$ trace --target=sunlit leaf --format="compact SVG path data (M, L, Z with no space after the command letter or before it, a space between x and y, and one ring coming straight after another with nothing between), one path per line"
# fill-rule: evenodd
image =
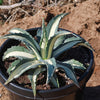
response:
M69 64L71 65L73 69L78 69L85 70L86 69L83 64L78 61L74 59L69 60L65 61L62 63Z
M12 46L11 48L7 49L8 50L4 53L3 60L4 60L10 57L15 57L20 59L24 59L27 58L32 59L33 58L34 60L35 57L33 53L27 49L23 47L19 46Z

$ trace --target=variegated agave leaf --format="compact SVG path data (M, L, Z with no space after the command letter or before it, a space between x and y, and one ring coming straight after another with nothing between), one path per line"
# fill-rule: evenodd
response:
M35 100L36 94L36 83L38 75L42 72L46 70L47 69L43 67L39 67L35 69L28 72L29 73L28 77L31 83L32 88L34 97Z
M34 59L35 57L36 56L32 53L33 52L21 46L12 46L11 48L7 49L8 50L4 53L3 60L4 60L10 57L15 57L21 59L26 59L24 58L30 59Z
M40 62L41 62L46 66L47 70L47 77L46 84L48 84L53 76L54 72L55 71L57 67L56 66L56 62L55 58L51 58L51 59L44 60L40 60Z
M71 65L73 69L78 69L85 70L86 69L83 64L78 61L74 59L69 60L62 62L66 64L70 64L70 67Z
M60 86L58 78L55 72L53 76L51 79L51 83L57 88L61 87Z
M73 33L66 31L59 31L58 33L49 40L47 49L48 51L47 55L48 54L47 58L50 58L51 57L54 46L55 42L59 37L71 34ZM62 39L64 39L63 37Z
M18 65L20 62L20 60L16 60L14 61L13 61L7 70L7 73L10 75L13 70L15 70L17 64Z
M46 51L47 47L48 39L47 34L46 27L44 23L44 19L42 25L42 32L43 36L41 38L40 43L41 51L41 55L43 59L46 59L47 53L47 49Z
M57 62L57 68L60 69L64 70L66 75L67 76L74 82L76 86L80 87L78 82L76 78L75 72L74 71L70 65L71 64L66 64L59 62Z
M31 69L35 69L36 68L40 65L42 65L44 64L37 60L35 61L28 61L30 60L26 61L24 59L24 62L21 62L20 65L18 63L19 67L18 65L17 67L10 75L8 79L5 83L5 85L12 81L13 79L17 78L25 72Z
M61 19L65 16L69 14L70 13L66 13L58 15L56 17L52 18L52 21L51 19L46 28L48 33L48 40L53 36L55 35L58 29L58 26Z
M57 57L65 51L66 51L70 49L74 46L80 43L82 43L82 41L74 41L70 42L63 44L58 48L53 51L53 57Z
M33 51L37 58L37 59L41 59L39 52L40 52L40 48L38 43L34 40L35 39L30 36L31 35L20 33L10 33L12 34L8 34L0 38L8 38L18 40L24 43L25 43L26 47L31 50Z
M22 29L18 28L14 28L12 29L8 32L12 34L17 33L17 34L20 33L25 35L26 34L27 39L25 41L28 40L29 40L29 43L35 48L37 48L37 50L40 50L40 48L38 44L32 36L26 31ZM33 44L34 44L34 45L33 46ZM23 42L24 42L24 41L23 41Z

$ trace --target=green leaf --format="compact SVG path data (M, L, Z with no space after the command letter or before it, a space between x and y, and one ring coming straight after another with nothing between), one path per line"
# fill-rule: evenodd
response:
M40 39L41 41L43 37L42 30L40 27L37 31L37 34L36 35L38 43L40 44Z
M74 41L81 41L85 42L86 41L82 38L81 38L77 37L79 38L75 37L71 36L73 37L68 38L64 40L64 43L68 43Z
M27 61L20 63L20 64L10 75L8 79L5 83L5 85L12 81L13 79L17 78L25 72L29 70L30 69L35 69L37 66L42 65L44 64L42 63L41 62L36 60L37 61L29 61L25 62Z
M20 63L20 60L17 60L13 61L7 70L7 73L10 75L12 71L16 68L16 65Z
M66 43L62 45L58 48L53 51L53 55L51 56L56 57L57 57L65 51L66 51L73 47L74 46L75 46L80 43L82 43L82 41L71 41L73 42Z
M27 49L23 47L19 46L12 46L11 48L7 49L8 50L4 53L3 60L4 60L10 57L15 57L21 59L25 58L24 59L26 58L29 59L34 59L35 57L33 53L30 53L32 52Z
M43 59L45 59L47 55L46 51L47 53L46 47L47 49L47 43L48 41L46 28L44 23L44 19L42 25L42 31L43 37L41 37L40 43L41 51L41 55Z
M54 46L53 50L54 49L55 49L62 44L63 44L64 41L66 37L65 35L60 37L55 41Z
M40 68L37 68L28 72L29 73L28 77L31 83L32 88L34 96L35 99L36 95L36 83L38 75L42 72L46 70L46 69L42 67L38 67Z
M70 59L72 60L65 61L62 63L69 64L71 65L73 69L78 69L85 70L86 69L83 64L78 61L74 59Z
M79 37L73 33L74 34L69 34L73 36L69 37L69 35L65 35L60 37L55 41L54 48L55 49L62 44L67 43L72 41L76 41L80 40L84 41L84 39L80 37ZM69 31L68 30L68 32L69 32Z
M0 38L7 38L19 40L24 43L25 43L25 44L29 49L33 51L37 58L37 59L41 59L40 55L36 47L37 47L34 42L34 44L33 45L34 39L32 38L30 38L30 36L26 34L18 33L10 33L12 34L8 34L3 37ZM33 41L33 42L32 43L32 41ZM36 41L35 40L35 42L36 42Z
M88 42L87 41L83 43L80 43L76 46L83 46L93 51L94 51L94 50Z
M46 84L48 84L53 76L54 72L56 68L56 60L53 58L43 61L47 68L47 77Z
M52 18L48 24L46 28L48 33L48 40L53 36L55 36L53 35L57 32L59 23L61 19L65 16L69 14L70 13L65 13L63 14L57 15L57 16Z
M20 59L13 61L7 70L8 74L12 74L10 73L16 69L16 68L25 63L31 61L36 60L34 59L25 59L19 60Z
M14 28L12 29L8 32L12 34L13 33L20 33L30 35L28 32L22 29L18 28Z
M16 34L20 34L21 33L21 34L24 34L25 36L24 38L26 37L27 38L26 40L35 48L36 47L37 49L40 50L40 48L37 42L35 41L35 39L26 31L22 29L19 28L14 28L10 30L9 33L14 34L16 33ZM28 39L28 40L27 40Z
M59 84L58 78L55 72L53 76L51 79L51 83L57 88L58 87L59 88L60 87Z
M60 62L57 62L57 65L58 69L63 69L65 72L66 76L67 76L74 82L77 87L79 87L79 84L76 78L76 76L74 72L74 71L69 64L64 64Z
M58 33L49 40L47 50L48 48L48 53L46 54L48 54L47 58L50 58L52 54L53 49L55 42L59 37L71 34L73 34L73 33L66 31L59 31ZM63 39L64 39L64 38L63 37Z

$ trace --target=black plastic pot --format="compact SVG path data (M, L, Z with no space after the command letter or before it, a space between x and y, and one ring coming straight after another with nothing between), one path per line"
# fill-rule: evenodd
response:
M90 62L89 66L82 76L79 79L80 88L77 87L73 84L68 85L60 88L49 90L41 90L37 92L37 96L36 100L81 100L82 94L82 92L86 84L86 83L90 77L93 72L94 68L94 60L93 53L92 51L87 49L86 52L87 50L87 54L89 57L89 62ZM9 85L4 85L4 84L7 79L6 70L4 68L3 64L2 57L7 48L11 47L13 45L18 45L19 43L18 41L14 40L9 39L11 40L6 40L2 46L0 48L0 81L4 86L5 87L9 90L10 95L9 95L11 98L11 100L32 100L34 99L33 94L31 89L29 89L16 85L18 84L12 83L7 84ZM38 28L34 28L26 30L31 34L34 32L32 31L37 31ZM34 33L33 35L35 35Z

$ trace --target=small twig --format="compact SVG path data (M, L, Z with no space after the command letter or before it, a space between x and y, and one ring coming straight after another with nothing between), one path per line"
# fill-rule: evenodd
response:
M33 7L45 10L47 9L45 7L41 7L37 5L32 5Z
M5 23L9 22L11 18L13 18L15 14L16 14L19 9L17 9L6 21Z
M22 1L22 2L11 5L2 5L1 4L0 9L11 9L22 6L29 5L32 3L32 0L27 0L29 1Z
M16 14L18 11L23 12L29 16L30 16L27 11L26 11L21 8L17 8L13 14L7 19L5 23L9 22L10 20L13 21L14 21L14 20L16 16Z

